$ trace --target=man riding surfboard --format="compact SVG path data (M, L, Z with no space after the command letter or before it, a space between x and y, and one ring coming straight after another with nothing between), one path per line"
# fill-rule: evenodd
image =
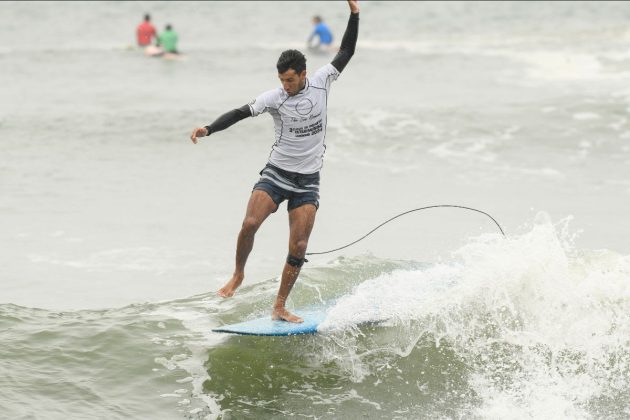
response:
M246 261L252 249L256 232L267 217L276 211L283 200L288 200L287 206L290 226L288 255L283 269L280 287L273 307L272 318L293 322L303 322L301 318L287 311L285 303L303 265L307 246L319 204L319 175L323 162L327 117L327 101L332 82L338 78L354 53L358 36L359 8L357 0L348 0L350 15L339 51L331 62L315 71L312 77L307 77L306 59L302 53L296 50L286 50L281 54L277 63L278 77L283 87L264 92L248 104L223 114L208 126L195 128L190 137L195 145L200 137L208 136L222 130L247 117L254 117L266 112L272 115L275 127L275 141L266 166L260 173L261 177L254 187L247 206L247 210L237 241L235 268L232 278L216 293L224 298L231 297L243 281Z

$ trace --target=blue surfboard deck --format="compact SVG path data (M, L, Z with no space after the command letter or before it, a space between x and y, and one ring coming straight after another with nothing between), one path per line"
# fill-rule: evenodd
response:
M328 308L318 308L320 309L302 310L296 310L294 313L304 319L304 323L295 323L279 320L272 320L270 315L260 318L250 320L239 323L227 325L213 329L212 332L229 333L243 335L268 336L285 336L305 334L316 334L318 325L326 318Z

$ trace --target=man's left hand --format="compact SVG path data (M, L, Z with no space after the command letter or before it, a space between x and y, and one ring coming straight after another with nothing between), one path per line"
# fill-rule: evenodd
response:
M347 0L352 14L354 14L359 13L360 9L358 4L358 0Z

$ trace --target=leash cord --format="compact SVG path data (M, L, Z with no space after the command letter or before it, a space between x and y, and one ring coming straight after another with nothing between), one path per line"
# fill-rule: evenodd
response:
M504 237L506 236L502 228L496 220L489 214L483 211L477 209L464 206L443 204L441 205L434 205L412 209L401 213L387 220L380 224L363 236L356 240L346 245L326 251L320 252L307 252L306 255L320 255L335 252L347 248L361 241L386 224L400 217L413 212L434 208L456 208L468 210L483 214L491 219L496 225Z

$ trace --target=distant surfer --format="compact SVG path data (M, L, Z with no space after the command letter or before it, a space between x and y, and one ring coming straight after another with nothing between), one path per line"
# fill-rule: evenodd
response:
M173 29L172 25L167 24L164 31L158 35L156 45L154 46L147 46L144 50L145 55L153 57L160 57L166 59L178 59L181 55L177 48L178 39L178 35Z
M310 77L306 77L306 59L302 53L296 50L286 50L281 54L277 63L278 77L283 87L264 92L246 105L223 114L208 126L196 128L192 131L191 140L196 144L199 137L204 137L225 129L245 118L257 116L266 111L272 115L275 127L275 141L266 165L260 173L261 177L254 186L248 203L245 217L238 237L234 272L232 278L216 293L223 297L231 297L243 281L246 262L252 249L256 232L268 216L276 211L281 203L286 199L290 226L288 255L282 273L281 282L272 312L272 318L293 322L303 322L301 318L287 311L285 303L303 265L307 246L319 204L319 173L323 163L327 117L327 100L332 81L336 80L354 54L358 34L359 18L358 0L347 0L351 12L339 51L330 63L320 68Z
M157 34L155 27L151 23L151 18L149 14L145 14L143 22L137 26L136 31L137 40L138 46L142 47L146 47L151 45L153 38L156 38Z
M164 31L158 36L157 44L162 50L166 54L179 54L177 49L178 37L177 33L174 31L171 24L167 24Z
M333 40L333 36L331 31L327 24L323 22L322 18L319 16L314 16L313 19L314 30L308 39L307 44L309 48L323 50L327 50L331 49ZM317 37L317 42L315 45L312 41Z

